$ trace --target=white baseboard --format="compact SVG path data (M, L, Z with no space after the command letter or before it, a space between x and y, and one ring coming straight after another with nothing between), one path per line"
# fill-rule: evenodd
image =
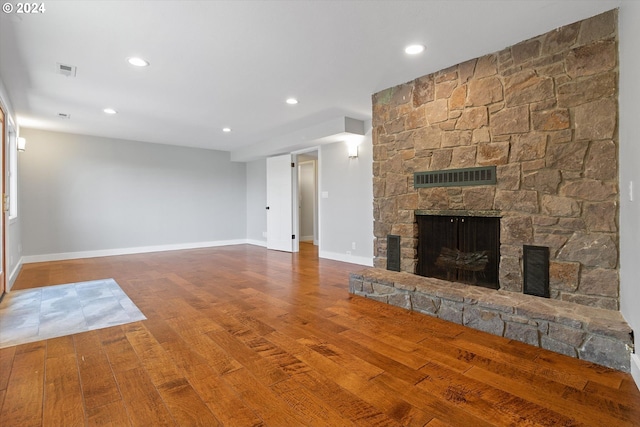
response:
M245 243L257 246L265 247L267 246L267 242L266 241L251 239L247 239Z
M245 244L249 244L257 246L266 247L266 241L250 239L238 239L232 240L201 242L152 246L100 250L76 252L56 253L36 255L23 256L14 270L11 274L10 284L12 284L20 270L23 264L41 262L100 257L156 252L212 247ZM319 251L319 257L343 262L367 266L373 266L373 257L364 257L326 251Z
M22 264L53 261L123 255L142 253L170 251L175 250L192 249L243 244L249 244L257 246L266 247L266 241L250 239L238 239L234 240L216 241L165 245L124 248L100 250L76 252L56 253L36 255L23 256L11 276L17 275ZM329 259L350 263L368 266L373 266L373 258L357 256L325 251L320 251L319 257Z
M243 244L256 244L260 245L258 241L249 241L245 239L215 241L165 245L112 249L77 252L58 253L37 255L23 256L22 263L29 263L55 261L74 259L89 258L131 254L168 251L223 246Z
M300 236L299 242L306 242L313 241L313 235L308 235L310 236Z
M640 388L640 356L636 353L632 354L631 355L631 374L639 390Z
M339 253L324 251L319 251L319 257L328 259L350 263L362 265L367 266L373 266L373 257L365 257Z
M21 257L15 267L10 273L7 279L7 291L10 291L15 281L16 280L21 269L24 261L24 257Z

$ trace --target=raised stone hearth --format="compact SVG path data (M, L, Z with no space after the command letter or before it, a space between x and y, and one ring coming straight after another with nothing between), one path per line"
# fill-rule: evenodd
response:
M465 285L417 275L374 268L370 268L351 274L349 284L351 293L439 318L499 336L520 341L535 346L626 372L630 370L630 355L633 349L632 331L619 312L510 292Z

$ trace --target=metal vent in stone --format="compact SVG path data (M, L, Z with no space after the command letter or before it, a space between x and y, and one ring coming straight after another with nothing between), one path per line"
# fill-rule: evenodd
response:
M400 271L400 235L387 235L387 270L396 271Z
M550 297L549 280L549 248L547 247L524 245L523 250L524 283L523 290L525 294L533 295L548 298Z
M464 186L485 185L496 185L496 166L487 166L481 167L435 171L419 172L414 172L414 188L435 187Z

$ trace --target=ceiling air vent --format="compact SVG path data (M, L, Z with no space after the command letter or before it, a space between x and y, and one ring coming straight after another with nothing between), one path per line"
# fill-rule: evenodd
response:
M496 166L481 167L460 169L442 170L438 171L418 172L414 172L414 188L435 187L467 186L480 185L496 185Z
M76 66L69 65L58 63L57 64L57 73L69 77L75 77L76 75Z
M59 118L70 119L70 114L66 113L58 113L57 115Z

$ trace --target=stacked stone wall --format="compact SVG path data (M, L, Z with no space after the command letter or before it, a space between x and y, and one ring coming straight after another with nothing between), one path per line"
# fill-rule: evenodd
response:
M500 289L522 293L523 283L522 248L524 244L550 247L550 285L552 298L612 310L619 309L618 242L618 85L617 9L592 18L565 26L497 52L416 79L373 95L374 205L375 267L386 267L386 235L401 235L401 271L415 273L417 248L416 210L497 210L501 212L500 249ZM482 166L497 165L497 185L413 189L413 172Z

